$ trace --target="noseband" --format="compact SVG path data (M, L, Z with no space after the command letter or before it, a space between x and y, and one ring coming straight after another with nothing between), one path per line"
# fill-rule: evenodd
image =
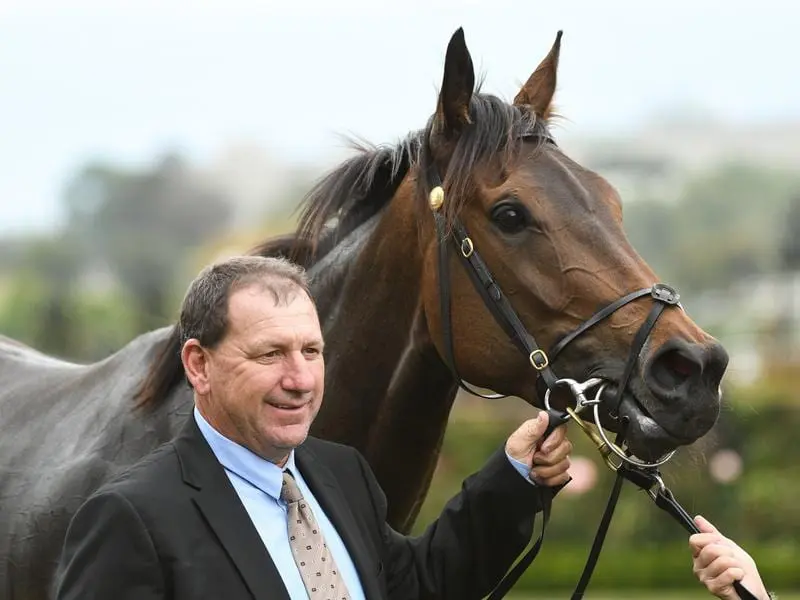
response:
M476 290L495 320L524 355L537 374L537 383L544 383L543 403L549 415L549 425L541 440L545 439L556 427L572 419L596 445L605 462L616 474L615 482L581 577L572 596L572 600L582 599L597 561L625 479L647 492L656 505L675 519L690 533L700 532L693 520L665 485L658 469L674 455L674 450L654 462L642 461L623 448L624 424L619 415L622 400L641 351L658 319L666 308L675 307L682 309L677 292L669 286L659 283L631 292L595 313L546 352L539 345L524 325L477 250L473 241L458 216L454 216L448 234L446 219L441 210L445 200L443 185L435 167L427 170L431 189L429 203L434 217L438 244L438 272L441 320L445 359L459 386L470 394L489 399L505 398L502 394L484 395L470 386L459 376L454 357L451 315L451 294L449 276L449 255L451 248L456 252ZM607 410L608 414L622 426L613 443L601 424L600 409L607 383L597 377L581 383L569 378L557 378L552 369L552 363L570 342L626 305L645 297L653 299L653 305L634 338L615 396ZM550 500L542 502L543 524L537 541L507 574L489 596L489 600L498 600L504 597L538 554L543 542L546 525L549 519ZM569 406L563 411L552 408L549 396L562 385L569 389L575 401L575 408ZM757 600L752 593L737 581L733 585L742 600ZM591 406L594 424L585 423L578 413ZM596 388L594 398L587 398L586 392ZM427 147L431 166L434 161Z

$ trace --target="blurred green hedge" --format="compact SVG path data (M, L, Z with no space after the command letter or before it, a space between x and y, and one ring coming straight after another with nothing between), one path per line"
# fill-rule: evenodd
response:
M589 585L587 596L591 598L591 590L643 590L647 589L670 590L696 589L700 586L692 573L691 557L686 543L674 543L663 545L641 544L637 547L606 549L602 552ZM548 536L551 540L545 544L539 555L514 588L518 591L533 592L545 590L563 592L566 598L577 584L584 567L591 540L586 545L585 549L578 550L575 546L560 544ZM796 547L765 546L748 547L758 559L763 579L771 589L800 589L800 572L797 568L798 559Z

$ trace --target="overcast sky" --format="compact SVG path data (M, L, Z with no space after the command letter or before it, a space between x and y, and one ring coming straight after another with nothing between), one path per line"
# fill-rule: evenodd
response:
M180 2L173 0L0 0L0 233L50 227L58 221L57 200L67 178L85 162L97 158L131 164L145 163L167 149L180 150L196 161L208 161L232 141L247 140L263 145L287 161L319 161L341 150L340 134L356 134L375 142L390 142L423 125L433 109L446 45L455 28L463 26L476 68L487 75L485 89L510 99L550 47L558 29L564 30L557 103L569 121L561 127L561 136L631 129L649 116L679 106L699 106L721 121L800 120L800 5L782 1L673 1L669 3L598 1L537 2L533 0L368 2L352 0L341 2L199 0Z

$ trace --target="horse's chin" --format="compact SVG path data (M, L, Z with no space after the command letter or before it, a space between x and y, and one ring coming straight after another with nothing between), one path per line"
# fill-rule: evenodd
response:
M640 405L633 397L626 394L620 406L618 423L624 423L625 435L625 441L631 454L645 461L656 461L679 447L692 443L694 440L686 439L677 437L668 431L642 409Z

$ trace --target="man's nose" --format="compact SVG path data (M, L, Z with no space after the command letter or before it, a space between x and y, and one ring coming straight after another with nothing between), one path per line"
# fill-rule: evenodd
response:
M284 389L298 393L306 393L312 391L316 383L311 366L305 356L301 353L292 353L285 363L286 367L283 377L283 385Z

